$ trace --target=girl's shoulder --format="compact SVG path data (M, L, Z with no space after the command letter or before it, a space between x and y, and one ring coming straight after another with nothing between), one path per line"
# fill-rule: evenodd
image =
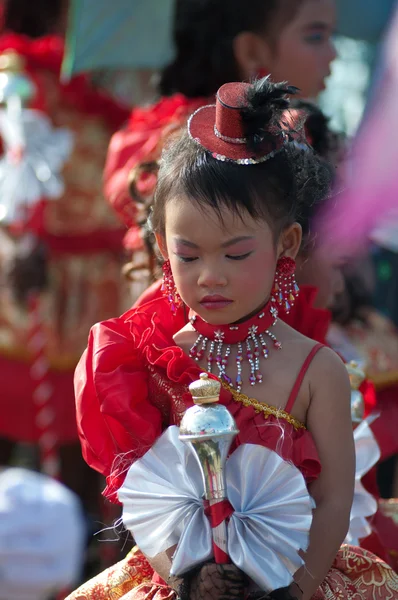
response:
M348 389L350 388L349 378L346 366L342 358L331 348L325 345L321 349L317 354L313 362L311 374L311 378L317 385L340 384Z
M298 363L307 363L305 371L311 387L313 391L319 387L339 382L344 387L349 384L349 380L347 370L343 359L331 348L325 343L310 338L283 322L281 323L282 337L282 343L291 350L291 357L297 357Z

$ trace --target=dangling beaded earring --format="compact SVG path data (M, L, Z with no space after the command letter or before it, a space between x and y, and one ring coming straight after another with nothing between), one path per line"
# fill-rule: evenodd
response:
M162 265L163 275L163 280L161 289L163 296L167 298L173 315L175 315L178 308L182 305L182 300L176 288L171 268L170 261L166 260Z
M288 314L293 306L299 293L299 288L296 282L295 277L296 264L295 260L289 257L281 257L278 261L271 298L271 302L277 307L278 307Z

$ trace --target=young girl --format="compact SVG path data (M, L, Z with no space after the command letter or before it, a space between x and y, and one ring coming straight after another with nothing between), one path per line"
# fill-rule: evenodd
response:
M270 73L274 81L287 80L299 88L303 98L316 97L323 88L335 55L332 39L335 23L335 11L334 0L251 0L247 4L234 0L177 0L175 11L174 34L176 60L161 72L157 91L161 98L148 108L134 108L127 127L115 134L110 145L104 176L106 197L130 230L125 237L125 247L134 254L126 272L132 282L132 296L135 301L157 275L152 238L147 236L142 224L146 222L148 207L152 202L156 178L151 167L159 158L165 139L172 130L185 124L189 115L200 106L213 102L217 89L226 82L240 80L249 81Z
M304 567L297 572L288 587L279 591L259 590L265 598L327 599L332 597L373 599L382 588L384 597L398 598L398 580L389 567L370 554L353 547L339 548L347 532L353 492L354 454L350 408L350 388L345 367L333 351L305 337L278 319L280 303L287 311L294 299L294 260L301 243L300 214L327 193L330 172L281 117L288 104L285 96L295 89L263 80L255 84L228 84L219 88L216 104L202 108L189 119L187 131L164 152L159 175L152 220L160 250L166 260L164 270L164 296L94 328L76 373L78 421L84 455L89 464L107 476L106 495L115 501L129 463L143 455L169 425L178 425L186 409L193 404L187 387L203 370L213 372L222 382L221 402L231 411L239 430L232 451L243 444L256 444L275 451L301 471L316 505ZM112 575L102 582L90 583L70 598L109 597L111 593L131 590L126 598L173 597L187 589L189 598L243 598L251 584L236 567L207 564L183 581L169 580L170 551L151 560L156 575L140 553L133 555L128 565L131 587L125 585L128 577L119 578L120 586L112 588Z
M302 230L302 243L297 258L296 278L300 285L300 293L290 313L281 315L284 321L301 333L311 339L333 348L329 335L331 330L332 312L327 308L333 306L337 297L344 288L343 261L335 255L330 258L319 252L319 241L312 231L315 219L333 199L322 199L319 203L314 202L301 210L300 223ZM328 120L319 108L307 101L294 100L285 115L292 127L304 127L306 139L316 153L329 161L333 167L338 168L343 158L345 145L344 138L329 129ZM361 546L373 552L388 562L394 568L397 563L395 556L398 545L398 530L391 519L387 519L380 509L372 519L372 536L361 540ZM378 404L376 412L382 412L372 425L383 458L386 446L391 447L392 436L388 433L394 430L394 420L391 424L391 411L385 413L384 404ZM363 395L365 404L365 416L375 409L376 395L372 382L367 379L362 384L360 390ZM135 307L161 296L161 281L151 287L135 302ZM365 484L369 491L378 498L380 494L374 480L376 471L374 470L365 477ZM364 360L358 353L347 353L347 348L335 348L346 362L358 359L361 365ZM380 390L376 399L380 400Z

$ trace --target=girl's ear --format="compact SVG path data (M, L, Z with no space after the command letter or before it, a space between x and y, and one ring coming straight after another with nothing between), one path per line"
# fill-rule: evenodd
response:
M295 222L284 230L281 234L278 244L277 253L279 259L283 256L289 257L295 259L300 250L302 239L302 229L299 223Z
M155 233L155 236L158 247L163 258L166 260L168 259L168 254L166 241L165 236L159 233Z
M262 36L248 31L243 31L236 36L233 41L233 47L234 55L240 71L243 80L250 80L265 73L269 73L268 67L270 63L270 49Z

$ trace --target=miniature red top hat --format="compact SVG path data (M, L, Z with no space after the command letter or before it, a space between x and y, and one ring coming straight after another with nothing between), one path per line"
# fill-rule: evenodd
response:
M282 128L272 136L272 146L269 141L259 145L258 151L254 152L248 145L248 141L245 136L241 110L246 105L246 94L251 85L247 83L227 83L218 90L216 97L216 104L205 106L197 110L190 118L188 122L188 130L190 137L211 153L214 158L223 161L229 161L244 165L261 163L271 158L282 149L286 141L286 136Z

